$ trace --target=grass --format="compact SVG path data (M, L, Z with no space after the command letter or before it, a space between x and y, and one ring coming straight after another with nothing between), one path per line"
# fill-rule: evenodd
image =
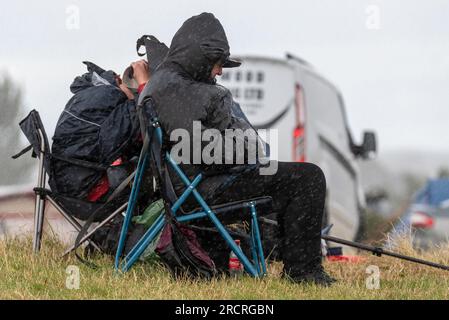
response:
M38 256L32 253L30 239L12 239L0 242L0 299L449 299L449 272L417 265L387 257L380 258L363 254L363 263L325 262L325 269L339 281L329 289L310 285L300 285L291 283L279 276L282 266L279 262L269 264L269 276L259 281L246 276L239 279L222 278L209 281L195 281L187 279L175 281L159 263L139 263L127 274L115 274L112 268L112 258L107 256L96 256L94 262L100 267L94 270L78 262L75 257L59 258L65 248L58 241L45 237L42 251ZM400 246L399 251L408 254L442 263L449 264L449 247L436 248L433 252L419 254L405 244ZM370 265L377 265L380 271L380 288L372 290L366 288L367 273L366 268ZM66 268L71 265L78 266L80 271L80 285L78 290L66 288L67 273Z

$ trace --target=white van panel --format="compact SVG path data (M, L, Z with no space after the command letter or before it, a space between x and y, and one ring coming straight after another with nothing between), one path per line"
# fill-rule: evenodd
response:
M358 172L351 149L344 109L338 91L332 84L318 74L307 65L288 60L284 61L266 58L250 57L240 57L243 62L241 67L237 69L225 69L220 83L231 90L235 99L241 106L251 123L256 127L277 129L279 140L278 145L271 144L271 148L278 148L278 159L282 161L293 161L293 132L296 126L295 85L299 84L302 90L303 100L302 106L305 112L305 160L316 164L321 167L326 176L327 184L327 204L328 222L334 224L331 234L348 239L353 239L357 232L359 224L358 187Z
M255 59L245 60L240 68L232 69L224 69L223 76L219 79L219 83L231 90L234 98L239 104L251 123L257 128L268 128L267 124L275 122L269 128L278 130L279 142L279 146L275 143L270 143L271 150L278 149L278 155L277 160L286 161L292 161L292 135L295 124L295 112L293 100L294 96L294 83L293 70L287 63L274 60L259 59ZM280 117L277 122L276 117ZM273 156L277 152L272 152Z
M359 222L359 211L357 197L357 174L352 153L350 148L345 116L336 88L320 77L306 70L299 69L297 73L299 82L303 88L306 112L306 161L315 163L321 167L325 173L328 191L327 198L328 223L334 224L332 235L353 239L357 233Z
M320 78L307 72L301 76L300 83L303 88L305 100L306 112L306 130L314 132L323 136L343 153L348 161L352 156L349 149L349 143L346 128L346 121L343 114L337 92L330 86ZM313 119L313 121L307 121L307 119Z

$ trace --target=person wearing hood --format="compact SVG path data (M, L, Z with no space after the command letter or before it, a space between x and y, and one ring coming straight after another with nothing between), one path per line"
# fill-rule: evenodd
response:
M126 166L125 162L134 156L138 156L141 144L140 137L140 130L135 101L135 94L122 82L121 77L111 70L105 70L91 62L83 62L87 67L87 73L75 78L70 88L74 95L67 103L57 123L53 139L52 154L56 156L76 159L94 164L117 167L121 165ZM129 173L118 170L110 170L106 172L93 167L85 167L56 158L52 160L53 172L49 180L53 192L58 194L91 202L100 202L105 200L107 196ZM149 79L148 65L146 61L142 60L131 63L134 70L134 79L138 85L145 85ZM133 169L129 167L126 171Z
M179 165L191 179L200 172L207 176L197 188L210 205L218 204L264 196L271 196L274 201L273 205L280 228L279 232L281 257L284 264L283 275L294 282L312 282L323 285L329 285L334 281L324 270L321 264L321 230L324 207L326 184L324 174L318 166L308 163L289 163L279 162L277 172L272 175L262 175L250 165L208 164L202 160L197 165L192 161L193 154ZM216 84L216 76L221 76L223 68L238 67L240 63L230 58L230 49L225 32L219 20L210 13L203 13L187 19L173 37L168 53L153 75L150 83L146 85L139 98L139 103L147 97L151 97L164 133L164 144L170 149L176 142L167 139L178 129L184 129L194 138L195 122L201 122L201 130L215 129L223 133L227 130L250 126L246 119L235 115L235 103L229 90L222 86ZM218 253L217 247L209 247L208 252L219 269L226 269L228 255ZM179 196L185 186L176 175L171 174L175 189ZM188 209L194 209L196 205L193 200L186 203ZM203 245L214 239L199 239ZM235 178L229 183L230 175Z

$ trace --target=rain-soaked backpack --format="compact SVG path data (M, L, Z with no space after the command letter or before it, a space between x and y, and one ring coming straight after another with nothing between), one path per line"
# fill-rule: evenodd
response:
M147 59L150 73L154 73L157 67L162 63L168 52L169 48L165 44L161 42L155 37L151 35L142 35L136 42L136 50L138 55L141 56L147 55ZM146 51L145 53L141 53L140 50L143 45Z
M168 222L162 232L156 251L164 263L170 270L175 277L186 275L189 276L205 278L209 279L214 276L217 272L213 261L201 246L193 229L186 225L180 224L173 220Z

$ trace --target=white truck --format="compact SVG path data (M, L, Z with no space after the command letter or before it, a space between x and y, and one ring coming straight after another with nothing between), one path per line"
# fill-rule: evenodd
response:
M271 143L270 150L277 148L278 161L307 161L319 165L325 173L327 181L327 197L324 223L334 225L330 234L351 240L359 238L363 230L362 215L365 205L365 201L359 178L357 159L368 159L376 150L376 141L374 132L364 132L363 145L356 145L353 140L347 122L343 99L338 89L315 70L310 64L299 58L287 54L286 59L277 59L253 56L244 56L236 57L243 62L240 68L225 69L218 82L231 90L234 98L240 105L245 114L256 129L278 129L278 145Z

